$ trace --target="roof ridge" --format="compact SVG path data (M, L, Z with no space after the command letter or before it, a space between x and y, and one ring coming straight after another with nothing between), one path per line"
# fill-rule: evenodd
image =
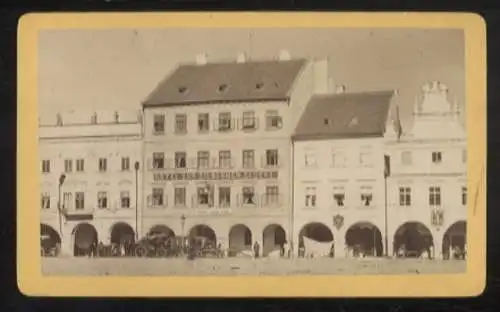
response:
M379 90L373 90L357 92L351 92L335 93L317 94L313 94L312 98L317 99L332 98L337 97L341 97L357 95L371 95L389 93L393 93L396 91L392 89L381 89Z

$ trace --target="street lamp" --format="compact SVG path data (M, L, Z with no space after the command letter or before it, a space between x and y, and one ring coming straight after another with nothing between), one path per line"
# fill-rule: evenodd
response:
M181 224L181 233L182 243L181 248L182 246L182 252L184 252L185 244L184 230L185 222L186 218L184 214L182 214L180 218Z
M61 237L63 236L62 225L62 213L61 196L61 192L62 186L66 178L66 174L62 173L59 178L58 191L58 209L59 227Z
M138 241L138 179L139 163L137 160L134 165L135 173L135 217L135 240Z

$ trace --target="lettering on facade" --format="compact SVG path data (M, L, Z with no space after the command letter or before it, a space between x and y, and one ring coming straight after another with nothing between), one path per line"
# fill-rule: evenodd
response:
M278 179L278 171L234 171L232 172L197 172L189 173L191 172L179 173L156 173L153 175L153 179L155 182L166 181L184 181L207 180L251 180L274 179Z

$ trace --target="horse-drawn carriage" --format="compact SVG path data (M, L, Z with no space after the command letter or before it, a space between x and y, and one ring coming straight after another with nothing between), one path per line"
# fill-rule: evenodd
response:
M184 237L173 236L163 233L150 233L137 242L134 250L135 255L139 257L175 257L181 255L185 251L183 241Z

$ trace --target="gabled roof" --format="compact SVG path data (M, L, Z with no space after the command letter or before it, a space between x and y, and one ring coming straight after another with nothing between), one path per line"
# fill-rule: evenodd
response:
M159 84L143 103L143 107L150 106L181 105L199 103L238 101L279 100L288 100L289 92L306 61L302 59L295 60L251 61L244 63L209 63L202 65L191 64L179 66L175 71Z
M384 135L385 129L390 107L390 103L394 93L393 91L372 91L374 92L353 93L349 93L330 95L316 95L312 97L304 111L299 121L292 139L299 140L330 138L380 137Z

